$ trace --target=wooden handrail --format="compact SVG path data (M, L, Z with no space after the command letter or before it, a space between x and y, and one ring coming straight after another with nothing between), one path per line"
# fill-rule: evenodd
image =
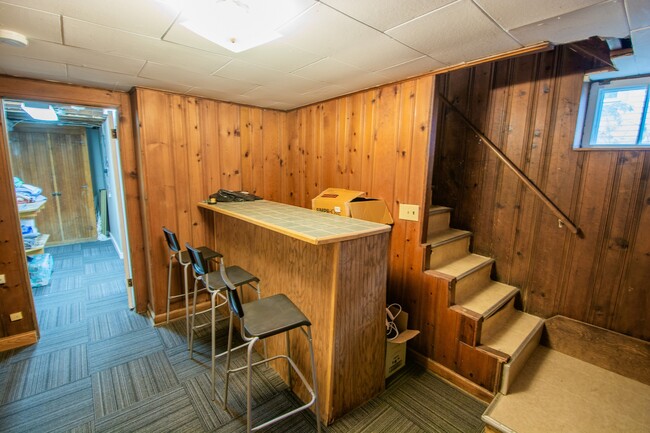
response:
M470 128L479 138L483 142L487 145L506 166L511 169L530 190L541 199L544 204L548 207L558 219L559 227L565 226L573 233L582 238L582 232L555 204L552 200L547 197L534 182L530 179L487 137L456 107L443 95L439 93L441 100L455 112Z

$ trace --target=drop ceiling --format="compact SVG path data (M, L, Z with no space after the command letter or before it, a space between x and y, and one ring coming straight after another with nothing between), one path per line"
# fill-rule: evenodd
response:
M22 48L0 44L0 73L123 91L139 86L263 107L285 110L520 48L544 41L559 44L581 40L594 36L620 38L631 37L634 54L619 61L632 74L650 73L650 3L646 0L379 0L297 0L299 13L277 29L283 36L268 44L235 54L192 33L179 24L179 13L156 0L0 0L0 28L23 33L29 40L29 46Z

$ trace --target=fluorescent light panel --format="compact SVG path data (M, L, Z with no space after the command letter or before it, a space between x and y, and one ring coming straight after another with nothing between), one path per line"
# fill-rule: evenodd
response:
M25 103L21 103L22 110L29 114L33 119L45 121L57 121L58 117L56 113L51 105L44 106L42 107L38 106L26 105Z
M180 20L180 24L200 36L236 53L267 43L282 36L275 29L298 13L296 6L292 0L194 0L184 5Z

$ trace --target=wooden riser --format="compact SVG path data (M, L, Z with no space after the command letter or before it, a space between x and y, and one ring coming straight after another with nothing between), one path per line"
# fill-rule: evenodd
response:
M434 269L442 267L447 264L457 260L465 256L469 255L470 234L464 236L455 238L448 242L440 244L428 246L428 269Z
M458 277L455 286L452 299L451 300L453 304L457 304L463 300L471 296L477 289L488 285L491 280L490 278L492 269L493 259L483 260L477 258L475 267L470 272L465 272Z
M451 209L446 207L436 206L429 209L429 216L427 230L428 237L438 232L443 231L449 229L450 215Z

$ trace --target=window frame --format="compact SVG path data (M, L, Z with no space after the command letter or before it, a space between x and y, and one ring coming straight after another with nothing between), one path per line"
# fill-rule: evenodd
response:
M591 137L598 132L594 130L600 119L602 103L601 90L646 88L644 111L641 115L639 131L637 135L637 143L643 135L643 128L650 111L650 76L643 77L625 78L594 81L585 80L583 86L578 115L578 119L574 143L574 150L650 150L650 144L639 144L603 145L591 144Z

